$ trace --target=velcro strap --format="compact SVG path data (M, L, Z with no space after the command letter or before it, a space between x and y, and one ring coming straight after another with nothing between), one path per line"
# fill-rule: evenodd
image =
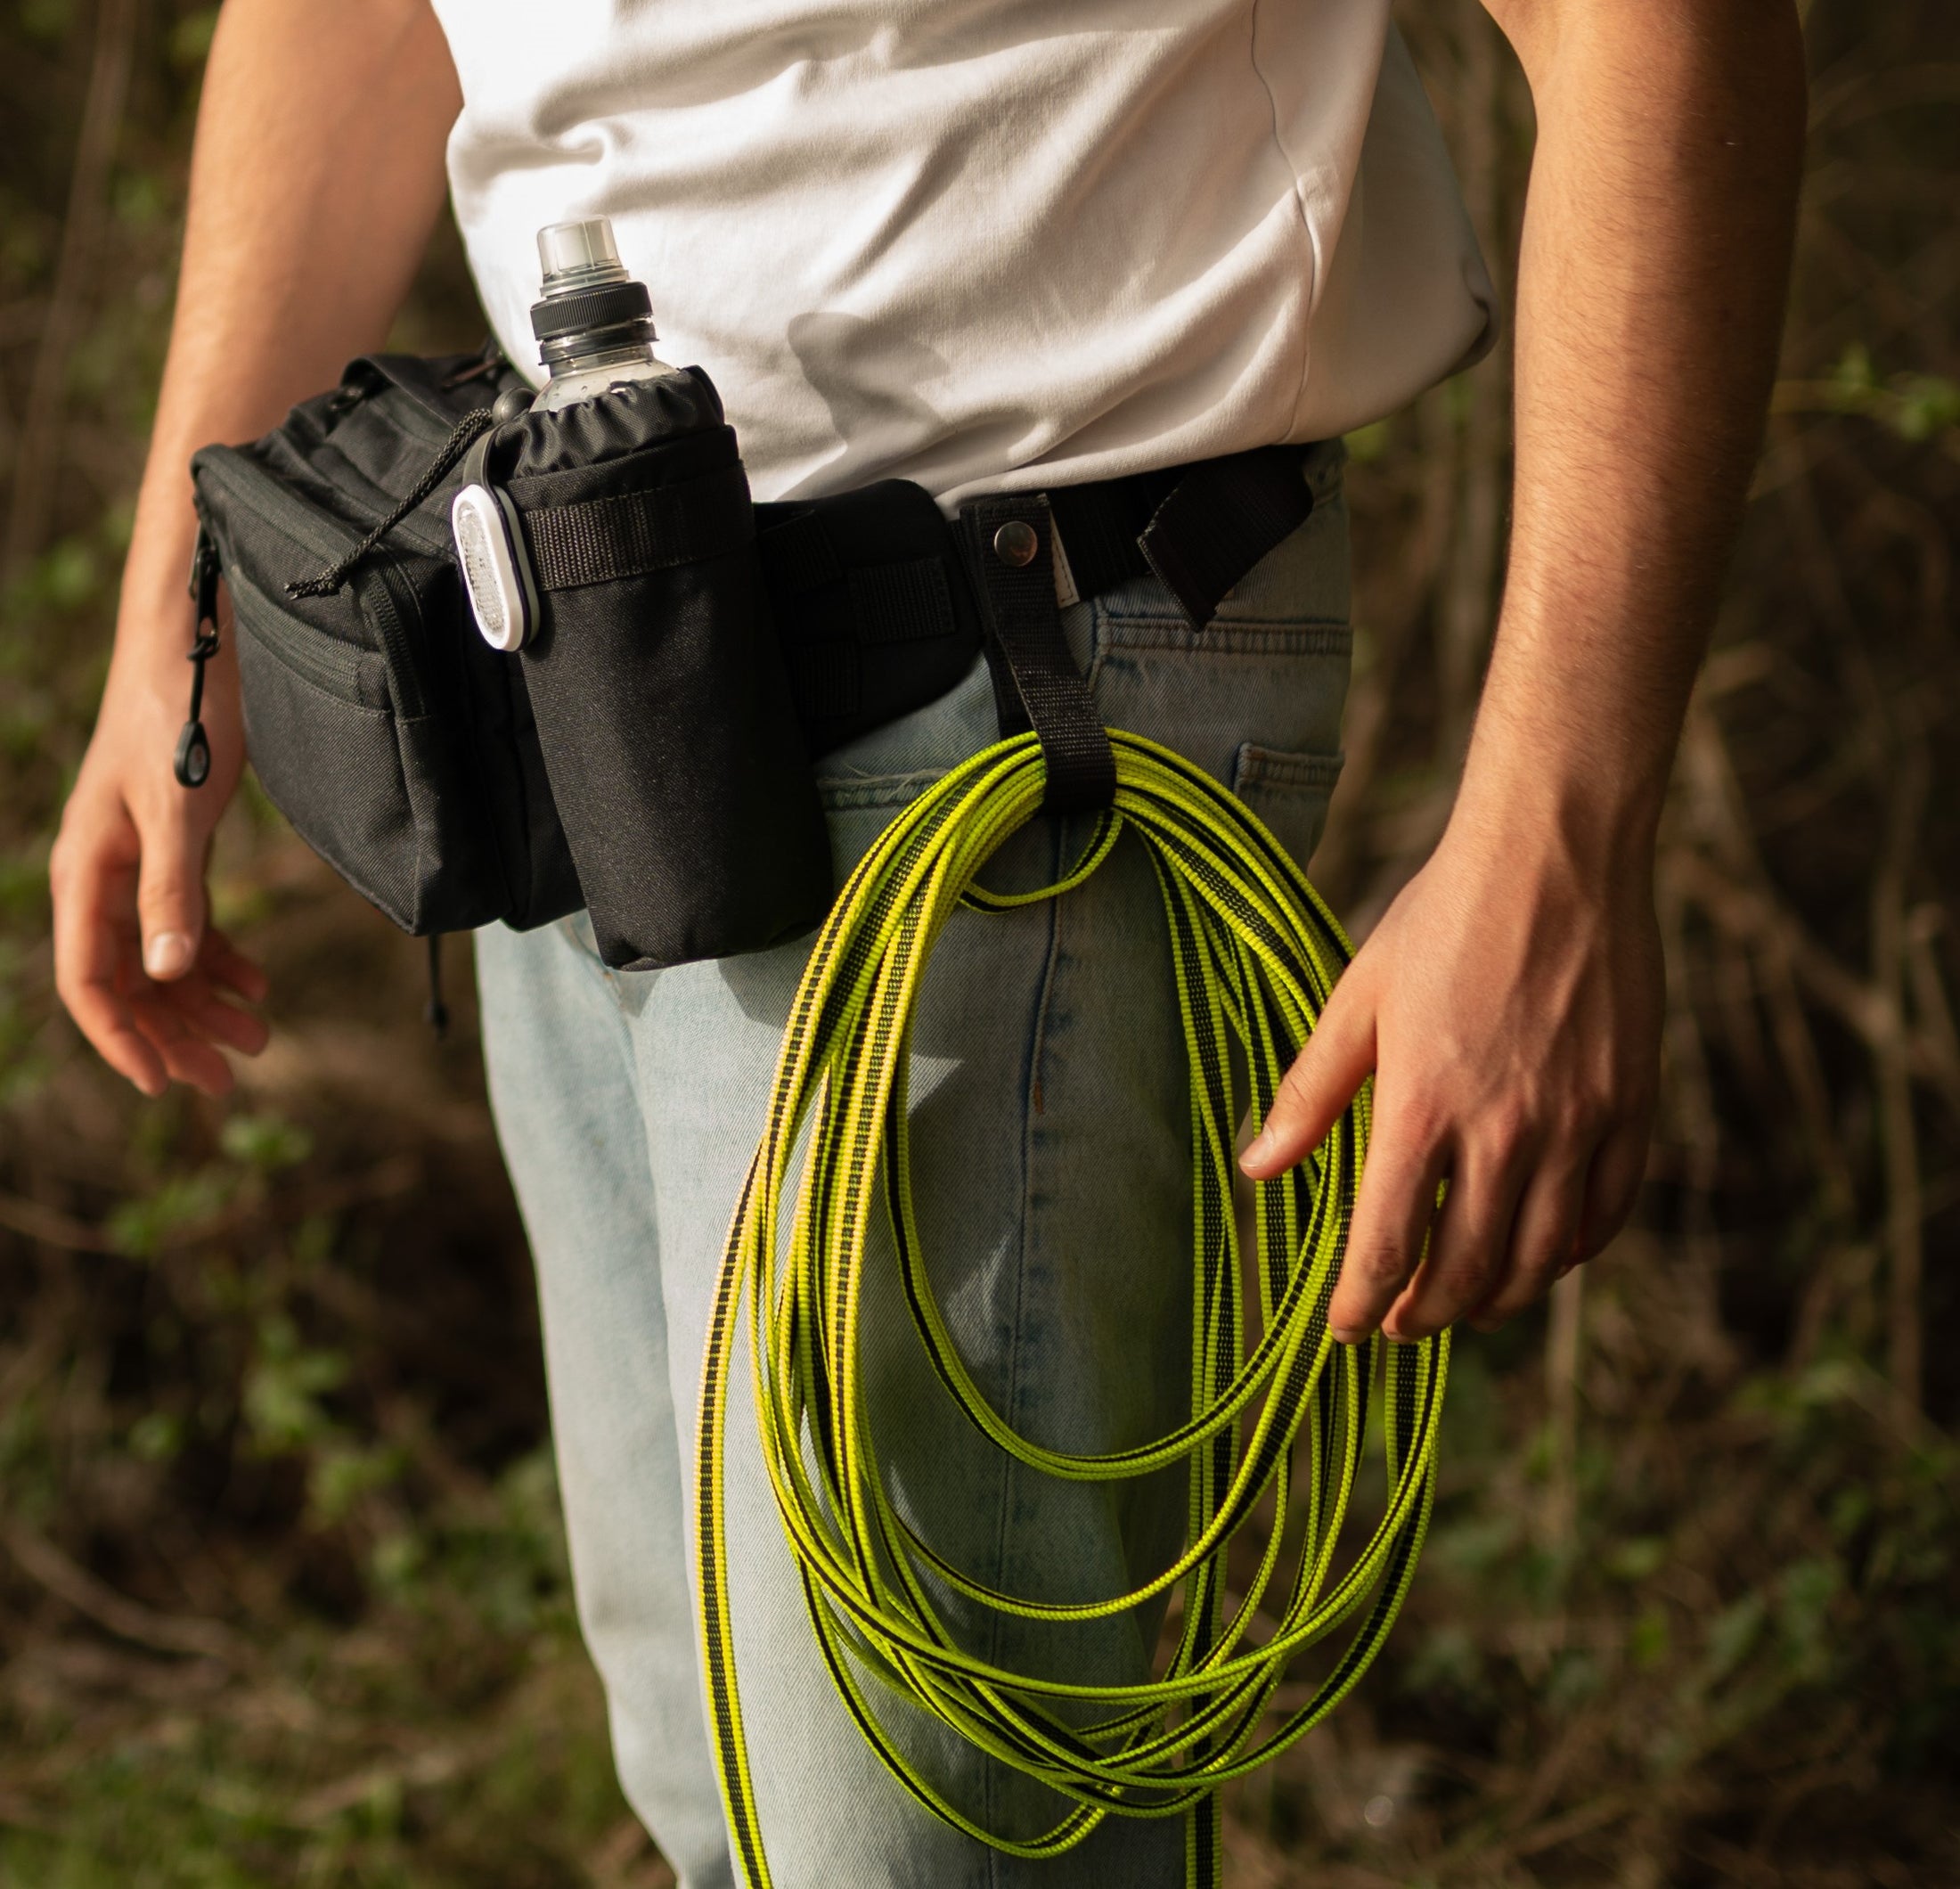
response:
M798 596L840 581L845 572L821 516L813 510L804 510L766 527L758 536L758 546L771 590L781 596Z
M1117 783L1113 749L1087 685L1075 666L1061 627L1055 591L1052 515L1045 495L1011 494L982 497L962 508L970 559L987 620L1003 734L1013 732L1008 692L1000 684L999 665L1004 662L1020 707L1040 742L1048 768L1043 808L1059 814L1095 810L1113 805ZM1003 527L1022 527L1033 533L1033 554L1019 564L1008 561L997 546L1013 546L1013 535L1002 536Z
M544 592L565 591L640 576L738 551L754 536L754 520L743 468L738 463L691 480L561 505L538 507L522 515L536 585Z
M1254 450L1189 466L1156 510L1138 542L1152 569L1178 599L1194 629L1203 630L1226 593L1269 552L1308 519L1313 505L1299 446L1275 446Z
M956 623L943 562L936 557L904 562L859 567L849 573L851 605L865 643L882 644L953 634Z

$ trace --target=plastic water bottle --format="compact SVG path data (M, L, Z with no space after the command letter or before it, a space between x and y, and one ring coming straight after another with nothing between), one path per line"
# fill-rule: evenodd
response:
M629 276L619 258L609 219L603 217L546 226L537 237L543 274L542 298L531 308L532 323L550 379L534 400L522 387L504 392L489 410L495 422L509 423L528 412L552 413L679 372L656 357L650 298L645 285ZM472 482L463 486L452 503L451 519L458 564L478 627L490 646L507 654L526 647L541 620L540 599L517 511L508 495L490 483Z
M531 309L532 324L550 379L533 404L533 411L554 411L603 395L617 388L678 372L654 354L655 329L647 286L629 276L620 258L609 218L600 217L546 226L537 236L543 280L541 298Z

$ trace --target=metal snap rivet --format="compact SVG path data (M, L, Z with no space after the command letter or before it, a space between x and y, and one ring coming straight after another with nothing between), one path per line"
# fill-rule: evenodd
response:
M1033 561L1040 549L1036 530L1023 519L1009 519L998 528L992 540L992 548L996 556L1004 563L1016 568L1024 568Z

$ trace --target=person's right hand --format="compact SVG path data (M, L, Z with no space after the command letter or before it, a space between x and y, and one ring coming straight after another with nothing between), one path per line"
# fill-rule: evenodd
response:
M193 614L180 585L135 584L141 560L132 557L113 660L96 727L66 806L50 863L57 990L78 1026L104 1059L149 1096L160 1095L174 1079L216 1097L229 1092L234 1078L222 1050L256 1055L268 1040L264 1020L232 999L256 1005L267 991L265 975L209 923L205 880L211 834L237 783L244 756L236 666L228 641L208 663L201 712L212 753L210 777L199 789L185 789L175 779L172 758L189 702Z

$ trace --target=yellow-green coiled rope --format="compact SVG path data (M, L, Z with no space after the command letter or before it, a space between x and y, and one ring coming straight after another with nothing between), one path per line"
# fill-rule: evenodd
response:
M1106 1814L1156 1818L1188 1812L1187 1870L1194 1885L1219 1881L1216 1787L1270 1758L1334 1709L1383 1645L1412 1575L1430 1512L1449 1337L1405 1345L1335 1344L1326 1324L1368 1133L1366 1090L1304 1167L1256 1188L1258 1340L1247 1334L1233 1195L1232 1048L1248 1067L1256 1123L1351 953L1342 932L1303 876L1254 815L1198 770L1157 744L1112 730L1119 791L1082 860L1058 885L1014 898L985 893L975 876L1042 801L1046 767L1032 734L995 744L949 773L893 822L850 877L813 950L788 1021L769 1115L728 1239L708 1335L699 1424L697 1533L706 1668L728 1820L749 1889L771 1883L753 1791L734 1664L723 1504L724 1413L746 1293L761 1446L823 1655L855 1721L902 1785L946 1822L1011 1854L1052 1857L1083 1839ZM1096 871L1126 826L1147 848L1163 893L1190 1065L1194 1173L1192 1400L1189 1421L1154 1443L1083 1457L1044 1449L1009 1430L971 1379L934 1304L911 1205L906 1104L911 1018L935 941L956 908L999 909L1065 893ZM886 1215L916 1325L939 1377L972 1421L1012 1457L1060 1478L1116 1481L1187 1463L1190 1514L1184 1552L1148 1584L1090 1605L1057 1605L989 1591L940 1558L891 1506L866 1415L858 1353L860 1290L875 1215ZM961 1649L935 1611L927 1580L1013 1616L1082 1621L1120 1614L1184 1583L1182 1635L1161 1678L1093 1689L1000 1669ZM900 1690L988 1753L1073 1801L1052 1829L1021 1842L981 1828L942 1796L883 1730L867 1679ZM1358 1558L1336 1574L1335 1552L1357 1481L1374 1372L1381 1374L1387 1506ZM1274 1697L1294 1656L1357 1619L1344 1648L1305 1702L1278 1709ZM1275 1518L1249 1589L1227 1594L1226 1547L1270 1490ZM1302 1532L1283 1604L1271 1604L1289 1516ZM794 1157L808 1120L808 1149L787 1239L781 1225Z

